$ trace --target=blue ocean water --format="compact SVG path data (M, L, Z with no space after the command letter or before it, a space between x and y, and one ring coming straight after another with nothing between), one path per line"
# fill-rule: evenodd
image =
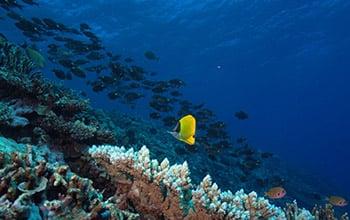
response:
M89 24L107 47L123 54L127 54L143 67L158 73L156 79L182 78L187 84L183 91L184 97L197 103L203 103L217 114L219 118L227 123L232 139L244 135L255 148L273 152L292 166L311 175L318 175L336 186L334 192L350 199L350 177L349 173L350 139L349 131L350 125L350 78L349 74L350 44L350 2L345 0L251 0L209 0L201 1L189 0L175 1L121 0L115 1L101 0L79 1L57 0L42 0L39 7L32 7L23 12L30 16L48 16L64 23L77 25L83 21ZM133 109L117 104L87 88L83 81L76 80L62 83L76 89L86 91L94 106L107 109L121 108L128 112L146 118L149 111L142 102ZM147 50L153 50L161 59L157 62L150 62L144 59L143 54ZM234 117L234 113L242 109L249 114L249 120L239 121ZM16 31L10 24L0 29L5 35L14 35Z

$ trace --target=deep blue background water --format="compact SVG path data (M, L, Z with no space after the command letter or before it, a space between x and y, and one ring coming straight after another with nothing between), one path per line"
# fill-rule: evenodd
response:
M187 81L187 86L184 90L185 97L196 102L204 102L226 122L233 137L245 135L256 148L274 152L297 169L301 169L312 174L319 174L339 187L334 191L350 198L350 161L350 85L350 2L346 0L207 0L200 1L190 0L152 0L91 0L87 1L47 0L41 2L40 8L29 8L26 13L42 17L47 16L55 18L65 23L78 25L82 21L91 24L94 30L103 40L104 44L120 53L129 55L134 58L138 64L159 73L157 77L165 79L179 77ZM94 106L111 109L119 106L90 92ZM144 59L143 54L144 50L153 50L160 58L160 62L150 62ZM250 119L246 121L239 121L234 118L234 112L242 109L250 114ZM84 83L68 82L69 85L77 89L84 89ZM144 115L145 108L141 106L131 112L140 115ZM11 32L9 28L3 31Z

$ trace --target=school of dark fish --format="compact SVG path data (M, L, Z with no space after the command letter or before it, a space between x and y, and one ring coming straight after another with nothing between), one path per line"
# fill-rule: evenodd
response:
M60 80L82 80L96 93L105 92L107 98L133 107L139 99L147 98L148 102L150 119L160 121L165 127L173 127L178 118L190 113L197 119L198 135L195 139L204 147L210 158L215 160L218 152L233 145L227 131L225 122L216 120L217 116L203 104L195 104L183 98L180 90L187 84L181 79L158 80L154 79L156 73L147 71L142 67L137 65L135 59L129 56L123 56L104 47L100 38L93 31L93 27L86 23L81 23L75 28L50 18L44 17L37 17L27 18L16 11L27 5L36 6L37 2L30 0L20 2L13 0L0 0L0 7L6 10L6 17L12 20L17 28L27 40L23 47L28 48L45 53L53 75ZM145 59L151 62L157 62L161 59L152 50L146 50L143 55ZM234 115L241 120L247 119L247 115L242 112L238 112ZM45 42L45 49L37 50L36 44ZM81 92L86 96L87 92Z

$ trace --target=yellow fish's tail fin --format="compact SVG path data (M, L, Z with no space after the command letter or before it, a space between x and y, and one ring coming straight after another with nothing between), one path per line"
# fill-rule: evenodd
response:
M194 145L195 143L195 138L192 136L186 139L181 138L179 134L179 133L172 131L167 131L167 132L177 139L186 143L190 145Z
M177 132L173 131L167 131L167 132L177 139L180 140L179 134Z

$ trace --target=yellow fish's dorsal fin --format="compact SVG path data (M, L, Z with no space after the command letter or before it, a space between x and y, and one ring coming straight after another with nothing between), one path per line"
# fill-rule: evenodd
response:
M196 130L196 122L195 118L191 115L186 115L179 120L180 127L179 134L179 138L180 140L185 142L188 144L193 145L195 142L195 138L194 138Z

